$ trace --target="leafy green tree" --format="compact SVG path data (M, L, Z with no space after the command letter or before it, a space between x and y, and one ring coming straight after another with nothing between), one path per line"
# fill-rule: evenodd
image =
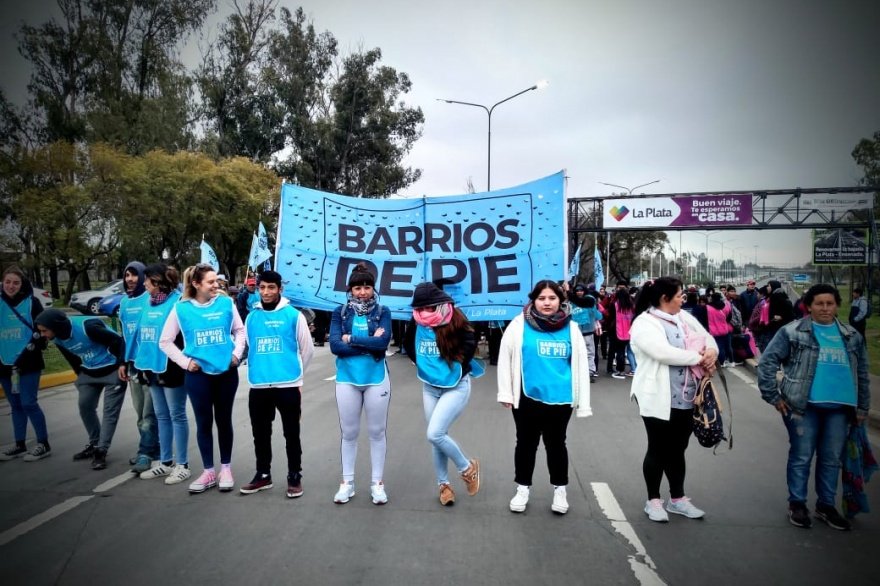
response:
M863 185L880 185L880 131L876 131L871 139L865 138L861 139L852 152L852 156L855 161L864 170L864 175L860 182Z

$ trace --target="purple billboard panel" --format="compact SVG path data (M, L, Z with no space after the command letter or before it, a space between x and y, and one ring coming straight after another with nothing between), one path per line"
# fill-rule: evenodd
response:
M752 225L752 194L712 195L677 197L673 200L681 209L680 215L671 222L670 226L695 226Z

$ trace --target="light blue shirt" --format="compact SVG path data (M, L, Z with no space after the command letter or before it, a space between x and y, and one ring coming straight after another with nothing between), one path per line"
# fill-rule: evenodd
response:
M813 379L809 397L809 403L825 403L856 406L857 402L856 388L852 376L845 344L836 323L823 325L813 322L812 327L815 336L819 343L819 353L817 359L815 375Z

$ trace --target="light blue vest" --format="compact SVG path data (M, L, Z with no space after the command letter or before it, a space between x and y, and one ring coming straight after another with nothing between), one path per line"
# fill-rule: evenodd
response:
M377 361L370 353L361 355L335 358L337 371L336 382L358 386L378 385L384 381L386 374L386 367L385 358ZM367 316L357 316L353 316L351 335L365 337L370 336Z
M166 372L168 360L167 356L159 347L160 336L171 310L175 307L180 295L177 291L172 291L164 302L158 305L154 306L149 303L149 295L143 306L137 331L137 339L138 347L134 359L135 368L144 371L149 371L159 374Z
M11 367L31 341L33 330L24 324L6 302L0 301L0 362ZM18 313L32 326L31 309L32 299L29 295L16 306Z
M133 361L136 355L139 341L137 331L141 313L145 305L149 303L149 294L145 292L137 297L131 298L126 295L122 297L119 308L119 317L122 328L122 334L126 344L125 351L125 360L128 362Z
M92 370L114 365L117 361L116 357L108 351L108 347L91 340L87 335L85 329L86 322L95 321L102 323L100 319L92 317L83 317L78 316L70 318L72 329L71 337L64 341L57 336L53 340L58 345L81 359L83 368Z
M221 374L229 370L234 348L234 343L231 336L231 329L233 321L233 302L229 297L218 296L208 306L198 306L189 299L176 304L176 310L185 345L183 351L184 355L198 362L206 374Z
M249 313L245 322L249 349L248 358L248 382L252 385L281 385L290 384L300 379L303 375L303 367L296 334L299 311L289 305L267 312L261 307Z
M254 311L262 308L261 298L257 290L253 292L249 292L247 300L247 307L249 311Z
M571 360L572 347L570 333L570 329L566 327L556 332L548 332L540 331L526 324L524 329L522 353L523 361L523 392L530 398L546 404L572 404L572 383Z
M415 340L415 348L417 356L417 376L421 381L440 388L453 388L457 386L462 376L462 368L459 362L450 363L440 356L436 341L436 336L433 328L417 325Z

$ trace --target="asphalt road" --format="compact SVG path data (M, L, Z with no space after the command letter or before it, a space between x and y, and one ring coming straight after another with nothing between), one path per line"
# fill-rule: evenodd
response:
M645 499L641 468L646 439L635 405L628 400L629 382L602 377L593 387L593 418L572 420L569 430L570 469L569 514L560 517L550 512L552 493L544 459L540 453L530 505L525 514L512 514L507 507L513 492L514 425L510 413L495 403L494 368L474 383L470 406L451 431L469 455L482 459L484 489L471 499L456 481L457 505L445 509L438 504L422 412L420 387L405 356L389 357L393 384L385 481L390 503L376 507L369 500L369 447L362 432L356 480L358 494L345 506L331 502L339 481L339 432L333 389L333 357L322 347L307 374L303 400L304 497L286 500L282 485L247 497L236 490L252 477L254 460L245 386L240 387L234 411L236 434L233 461L236 492L188 495L185 484L173 486L132 477L126 462L137 446L134 418L127 401L105 471L93 472L86 463L70 461L86 439L77 411L75 390L69 385L40 393L48 420L54 456L36 463L0 461L0 585L279 584L713 584L877 584L875 560L880 544L880 514L859 514L850 533L836 532L818 521L810 531L791 527L786 518L785 461L788 443L782 423L772 408L761 401L745 369L728 370L734 405L734 448L714 454L692 442L688 452L687 494L708 513L704 521L675 517L667 524L651 523L642 511ZM274 477L283 482L285 469L282 432L276 428ZM9 407L0 402L0 442L11 442ZM880 511L880 477L867 486L871 501ZM200 471L192 419L190 460L196 474Z

